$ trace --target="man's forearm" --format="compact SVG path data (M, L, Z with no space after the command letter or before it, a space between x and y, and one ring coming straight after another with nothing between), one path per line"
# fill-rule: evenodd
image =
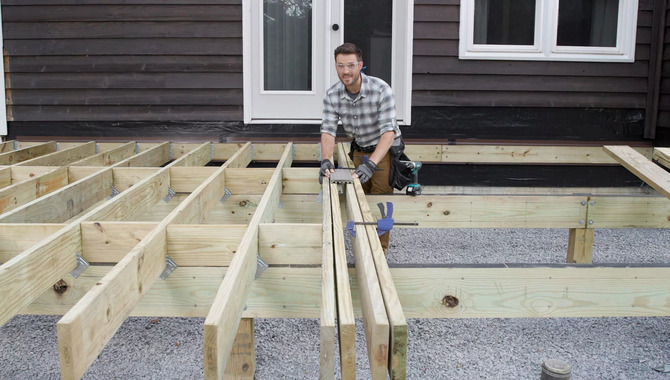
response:
M371 160L376 164L380 162L386 154L392 145L396 134L392 131L388 131L383 134L380 139L375 150L369 158Z
M335 137L331 135L326 133L321 133L321 155L322 159L329 159L334 164L333 156L335 141Z

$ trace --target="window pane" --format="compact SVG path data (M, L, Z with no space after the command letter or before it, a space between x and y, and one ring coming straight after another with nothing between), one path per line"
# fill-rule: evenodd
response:
M535 22L536 0L475 0L474 31L474 44L533 45L534 45L535 35Z
M559 7L559 13L557 41L557 46L584 46L615 47L616 43L619 5L619 0L560 0Z
M365 73L382 79L391 85L391 72L392 20L393 0L344 0L345 13L344 24L344 40L355 44L363 50L363 60L366 67Z
M312 6L311 0L264 0L264 90L312 90Z

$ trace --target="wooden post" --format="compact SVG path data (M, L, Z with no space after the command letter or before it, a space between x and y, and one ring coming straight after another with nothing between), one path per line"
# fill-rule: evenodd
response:
M567 259L567 263L591 263L592 259L594 236L594 229L584 228L576 229L572 227L569 231L569 237Z
M242 318L240 322L226 368L224 374L224 379L254 379L255 369L255 350L254 327L254 320L251 318Z

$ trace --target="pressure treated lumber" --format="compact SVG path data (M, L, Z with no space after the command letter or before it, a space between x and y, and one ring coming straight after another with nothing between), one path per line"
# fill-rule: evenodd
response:
M469 163L522 164L615 164L616 161L603 152L600 146L589 147L567 146L538 146L488 145L442 145L442 162L459 163L465 162ZM652 148L631 148L648 158L652 156Z
M658 267L615 267L599 266L577 267L573 266L557 267L532 266L515 268L500 266L496 267L448 268L390 268L392 273L405 314L409 318L524 318L547 317L612 317L635 316L670 316L670 268L666 266Z
M260 278L252 282L246 302L247 309L243 311L242 318L320 318L322 298L322 267L269 267ZM161 317L206 317L212 305L215 295L228 268L224 267L179 267L165 280L158 280L131 312L130 316ZM106 265L91 265L77 280L69 276L62 277L68 288L62 293L57 293L51 285L30 305L21 310L21 314L62 315L66 313L114 267Z
M243 379L254 380L256 366L255 351L254 326L254 320L251 318L242 318L238 328L225 372L224 377L235 379Z
M17 255L28 249L40 241L56 232L65 226L61 224L0 224L0 264L8 261Z
M42 292L62 278L76 266L76 254L82 252L81 241L80 223L89 220L99 220L112 217L118 220L131 216L133 212L122 212L132 206L136 210L145 209L147 197L143 195L139 196L145 200L144 204L137 199L137 195L144 192L146 187L155 185L154 178L148 178L133 187L87 213L15 257L11 261L0 266L0 294L8 294L10 298L14 298L22 301L17 303L1 302L0 325L4 323L28 304L37 298ZM21 283L22 287L18 289L13 287L16 283Z
M68 185L68 175L67 168L63 167L52 167L48 171L33 175L32 179L17 181L12 185L0 188L0 214L10 211L19 207L42 196ZM16 166L10 169L18 169Z
M363 317L368 355L372 379L386 379L388 370L389 358L390 327L375 265L370 248L369 238L365 229L358 226L356 230L356 237L351 237L354 254L361 306L363 313ZM363 221L356 194L352 184L345 184L348 219L358 222Z
M336 283L337 309L338 317L337 322L340 353L340 359L342 379L356 379L356 373L355 340L356 342L355 319L350 280L353 278L349 275L343 229L342 216L337 184L329 184L329 190L332 219L335 273ZM326 193L324 190L324 202L327 202Z
M320 337L320 365L319 380L325 380L333 379L335 369L334 365L335 351L335 319L337 310L335 295L336 294L335 285L334 247L333 242L333 224L330 197L330 186L327 180L322 184L323 194L322 208L323 210L323 222L321 227L322 237L322 257L321 255L322 277L321 287L322 295L320 312L321 314L319 335Z
M366 225L364 227L367 233L370 249L376 270L390 326L389 357L388 369L391 379L406 379L407 331L407 323L398 296L389 267L374 225ZM353 184L358 204L363 222L373 223L377 221L372 216L362 187L359 181L354 181Z
M198 222L223 192L220 184L226 165L224 165L197 189L162 221L143 239L106 275L59 321L57 327L61 368L61 377L65 379L77 379L82 377L85 372L136 305L151 287L165 267L165 256L167 252L166 228L168 224ZM203 163L209 162L209 144L202 144L169 165L173 166ZM202 154L207 147L207 158ZM97 326L92 332L89 326Z
M24 166L59 166L68 165L81 159L95 154L96 146L95 142L91 141L68 149L62 149L56 152L48 154L18 163L17 165Z
M0 166L0 189L2 189L12 184L12 178L11 167L9 166Z
M643 196L639 197L623 196L592 196L587 204L588 210L588 228L670 228L670 199L660 196Z
M357 226L357 231L363 230L369 244L369 249L376 271L385 309L390 327L388 347L389 360L387 364L389 374L391 379L406 379L407 327L407 323L403 313L388 265L377 233L376 226L372 225ZM377 219L373 218L366 196L359 180L354 180L352 189L353 195L352 200L353 204L348 206L348 214L349 220L360 221L370 223L376 222ZM344 144L338 144L339 155L345 159L347 167L353 167L353 161L345 154ZM354 216L349 212L352 207ZM347 203L350 197L347 193ZM351 188L347 187L348 193Z
M134 155L136 147L136 142L132 141L114 148L79 160L70 164L72 166L110 166Z
M619 162L630 171L655 189L660 193L670 198L670 174L662 168L652 162L647 158L643 156L628 146L604 146L603 149L611 156Z
M509 196L485 195L481 196L455 195L442 195L438 196L424 195L417 197L378 195L366 195L375 219L381 216L375 204L390 201L394 203L395 212L402 216L403 222L418 222L420 228L583 228L586 218L586 203L588 199L587 195L563 196Z
M34 200L0 216L0 223L62 223L79 214L111 194L113 181L112 169L104 169L49 194Z
M229 332L237 330L244 305L256 268L256 258L258 254L258 224L271 222L281 196L282 168L291 166L293 151L292 144L288 143L286 148L280 160L236 253L222 282L214 302L204 324L204 363L206 379L222 379L233 344L233 335Z
M149 146L147 149L143 150L146 144L142 143L138 145L141 149L139 153L124 160L123 160L116 164L117 167L158 167L163 165L170 160L170 143L166 142L153 146Z
M59 230L40 243L33 246L0 266L0 294L4 295L0 299L0 326L4 324L21 310L42 294L47 287L51 286L57 282L67 273L76 268L76 254L81 251L79 225L72 224Z
M7 152L16 149L14 148L16 141L17 140L8 140L10 141L0 142L0 154L5 153Z
M584 228L579 229L569 229L568 251L566 259L567 263L591 263L593 254L594 233L594 229Z
M267 264L292 265L322 265L322 256L323 228L321 224L299 223L268 223L259 225L259 255Z
M54 140L46 143L42 143L37 145L8 152L6 153L0 154L0 165L12 165L44 155L57 151L57 144Z
M657 161L658 163L666 168L670 169L670 148L654 148L653 159Z

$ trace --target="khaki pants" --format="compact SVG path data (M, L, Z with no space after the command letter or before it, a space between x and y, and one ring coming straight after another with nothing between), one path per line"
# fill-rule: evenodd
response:
M389 179L391 159L390 154L388 152L377 165L376 168L382 170L376 170L371 179L362 185L363 189L366 194L393 194L393 189L389 184ZM365 162L364 156L369 156L372 154L358 151L354 151L354 166L357 167ZM388 232L378 237L385 252L389 244L390 233Z

